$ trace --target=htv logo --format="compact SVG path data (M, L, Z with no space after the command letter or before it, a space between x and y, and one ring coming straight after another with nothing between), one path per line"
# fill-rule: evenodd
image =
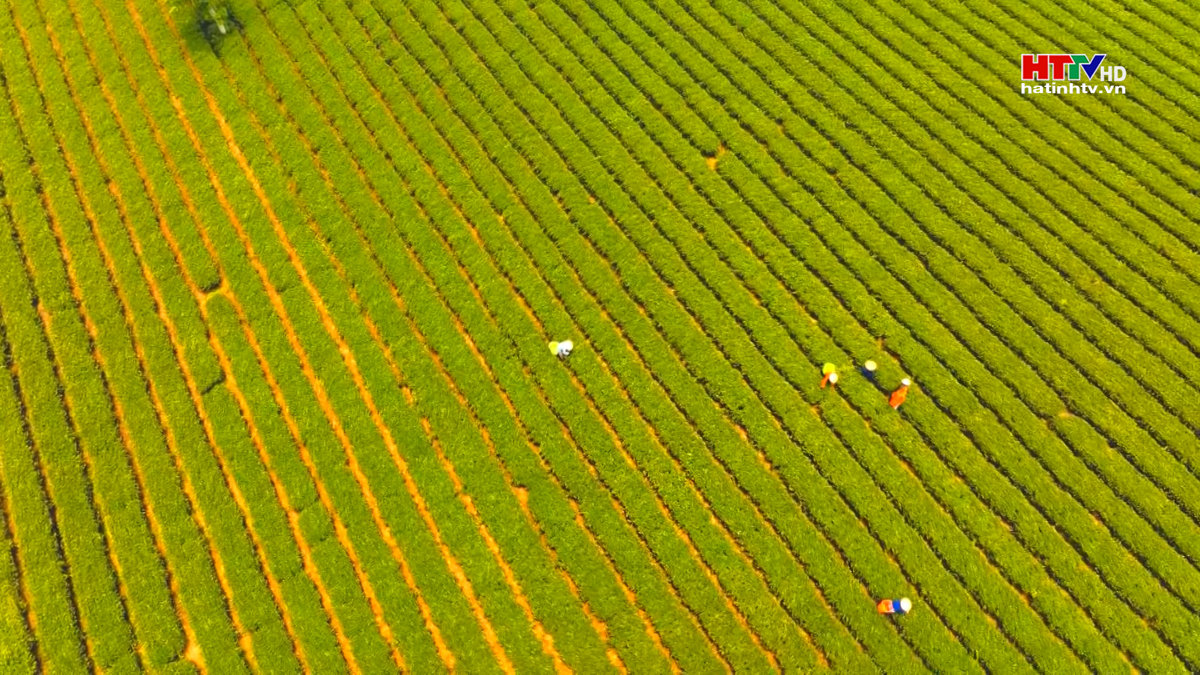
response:
M1100 82L1119 82L1125 80L1126 72L1122 66L1100 67L1107 54L1096 54L1090 58L1083 54L1023 54L1021 63L1022 67L1022 80L1047 81L1061 80L1076 81L1081 80L1081 73L1090 81L1098 72Z

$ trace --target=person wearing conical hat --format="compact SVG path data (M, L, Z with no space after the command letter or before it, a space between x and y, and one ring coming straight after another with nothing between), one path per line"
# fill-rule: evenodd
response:
M877 366L876 362L872 360L867 360L862 367L862 374L869 380L873 382L875 381Z
M823 376L820 385L824 389L827 383L832 386L837 384L838 376L836 372L836 366L831 363L825 363L822 368Z
M550 342L549 344L550 352L560 357L565 357L569 355L573 348L573 342L569 340L559 342Z
M887 599L880 600L877 606L877 611L882 614L907 614L912 608L911 600L907 598L902 598L897 600Z
M901 380L901 386L892 393L889 398L889 403L893 409L898 409L901 404L905 402L911 382L907 377Z

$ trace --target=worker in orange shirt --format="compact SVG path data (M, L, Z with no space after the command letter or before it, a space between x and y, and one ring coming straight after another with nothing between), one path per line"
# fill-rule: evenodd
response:
M824 389L827 383L831 386L836 385L838 378L835 364L829 363L824 363L822 370L824 376L822 379L820 385Z
M906 400L907 395L911 382L907 377L901 380L901 386L892 393L889 398L889 403L894 409L898 409L902 403Z
M887 599L881 600L877 605L877 611L881 614L907 614L912 608L911 600L907 598L902 598L897 600Z

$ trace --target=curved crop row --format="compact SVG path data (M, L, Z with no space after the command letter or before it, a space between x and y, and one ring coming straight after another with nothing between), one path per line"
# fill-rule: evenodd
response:
M0 665L14 671L335 672L1106 671L1185 672L1200 667L1200 485L1195 441L1200 430L1200 237L1194 229L1200 157L1190 140L1200 20L1187 6L1085 0L1086 13L1024 2L676 0L228 2L236 31L203 37L171 0L13 0L0 15L0 559ZM1125 96L1025 97L1013 92L1018 51L1083 50L1099 40L1130 76ZM909 616L880 616L877 601L904 596L916 605ZM887 399L902 376L917 383L899 411ZM573 339L570 357L548 355L547 341ZM827 361L844 376L834 387L818 379Z

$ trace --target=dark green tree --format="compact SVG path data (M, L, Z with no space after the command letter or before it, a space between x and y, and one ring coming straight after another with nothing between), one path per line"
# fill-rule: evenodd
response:
M195 18L195 27L214 51L216 52L222 39L236 30L241 30L242 26L228 0L177 0L174 6L174 10L182 10L192 13Z

